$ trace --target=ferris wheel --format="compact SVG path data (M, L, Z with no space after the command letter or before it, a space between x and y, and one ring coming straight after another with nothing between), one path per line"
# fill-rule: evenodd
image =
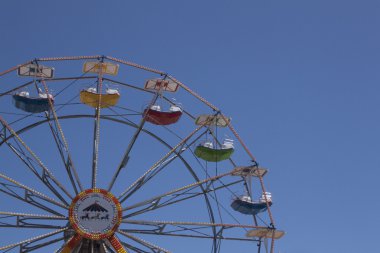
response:
M107 56L81 56L73 57L37 58L0 73L0 234L0 252L92 252L96 253L117 252L230 252L237 249L241 252L274 252L275 240L285 235L283 231L277 230L271 210L272 194L266 190L263 179L268 171L260 166L232 125L230 117L170 74L131 62Z

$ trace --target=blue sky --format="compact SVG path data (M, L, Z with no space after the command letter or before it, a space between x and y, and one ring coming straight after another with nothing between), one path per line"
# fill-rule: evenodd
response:
M197 1L45 1L3 1L0 11L1 41L1 53L0 70L5 69L34 58L53 56L95 55L102 54L129 60L169 72L231 116L234 125L261 165L271 170L264 183L274 196L273 212L278 228L287 231L286 236L276 243L276 252L287 253L316 252L376 252L376 236L380 221L378 216L379 204L377 200L380 157L379 113L380 103L379 97L380 37L378 30L380 5L378 1L329 0L311 1L292 0L286 1Z

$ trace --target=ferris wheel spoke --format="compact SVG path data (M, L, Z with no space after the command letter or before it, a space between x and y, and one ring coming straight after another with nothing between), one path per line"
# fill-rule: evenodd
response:
M134 211L123 216L124 219L135 216L162 208L170 205L177 204L181 202L185 201L211 193L234 185L242 182L242 179L218 186L213 186L209 181L206 187L202 188L198 185L195 186L179 192L173 193L168 194L159 198L155 198L153 201L138 207L142 207L141 209ZM129 211L129 206L124 209ZM136 208L131 208L130 210L132 210ZM196 189L198 191L193 191Z
M68 218L61 216L46 215L36 214L14 213L15 212L2 212L1 210L0 215L0 227L7 227L38 228L54 228L56 229L64 227L62 226L53 225L49 224L45 224L55 220L68 220Z
M65 168L65 170L73 187L75 194L78 194L78 190L76 184L74 180L75 180L72 172L75 170L74 167L71 157L67 151L69 150L63 147L62 146L62 140L58 135L56 129L51 122L52 121L48 121L48 124L54 139L57 148ZM83 189L80 183L77 179L76 183L77 182L82 192ZM78 177L76 172L74 172L75 178L77 178Z
M38 197L36 197L31 193L25 190L24 189L22 193L17 193L13 190L9 188L14 188L14 186L12 185L0 184L0 192L1 192L13 198L21 201L29 205L35 206L36 207L42 210L58 216L62 216L62 214L48 207L44 204L43 204L38 200Z
M173 197L174 194L179 194L187 190L194 189L197 187L209 182L215 181L223 177L231 175L233 171L230 171L230 172L222 174L199 181L170 191L166 193L159 195L144 201L142 201L133 205L123 208L123 211L126 211L134 209L139 207L148 206L148 207L144 209L151 209L158 205L164 198ZM124 216L123 218L124 218L128 216Z
M102 89L103 81L102 68L100 68L98 73L97 86L97 92L99 95L96 108L95 107L94 124L93 145L93 149L92 170L92 174L91 187L96 189L97 177L98 162L99 156L99 152L100 130L101 109L102 97ZM100 62L102 63L104 59L104 57L100 57Z
M35 162L33 158L27 155L26 153L21 147L18 143L16 143L18 147L12 145L9 141L5 141L6 144L11 150L20 160L46 187L50 189L50 191L54 193L54 195L58 197L64 204L68 205L67 201L65 199L57 190L52 184L50 181L51 180L47 174L43 171L39 171L35 166Z
M147 114L145 114L140 121L139 125L130 141L128 145L121 161L109 185L108 190L110 192L119 174L123 168L125 168L128 162L130 153L135 143L145 124ZM148 107L150 108L153 104L157 101L159 93L157 92L152 99Z
M17 228L29 228L58 229L66 226L51 225L51 222L55 220L68 220L68 218L61 216L34 214L19 213L11 212L6 212L0 211L0 227Z
M124 231L119 230L118 233L119 233L124 236L152 250L152 252L156 252L159 253L161 252L166 253L171 253L171 252L159 246L155 245L154 244L142 239L132 235Z
M179 158L182 160L181 154L185 152L190 147L195 143L203 136L205 135L207 131L205 131L205 132L201 134L191 142L189 143L183 143L183 145L177 149L180 150L175 152L174 151L174 155L161 162L148 173L144 177L140 178L140 179L136 185L128 190L125 194L124 198L127 199L130 197L159 173L169 165L176 159Z
M112 244L111 246L108 240L103 240L101 244L105 252L106 253L115 253L115 252L112 248Z
M144 177L133 187L129 189L126 193L124 198L126 198L126 199L130 197L136 192L144 185L162 170L178 157L178 154L175 155L167 159L160 164L155 167L154 170L153 170Z
M74 199L71 195L61 183L57 180L53 174L46 166L41 160L32 150L21 138L7 123L0 115L0 121L3 126L9 131L11 135L15 137L20 144L25 148L42 170L42 171L37 174L41 175L42 176L40 177L45 179L43 183L49 187L55 195L61 199L62 197L57 191L53 191L52 188L53 187L51 183L50 184L50 180L58 187L71 199ZM51 187L48 186L50 185Z
M61 238L56 238L49 241L38 243L40 244L28 244L24 246L22 244L20 247L20 252L26 253L29 252L35 251L42 248L61 242L64 240L64 237L59 237Z
M233 224L220 223L198 222L175 221L162 221L140 220L135 220L127 219L122 221L123 224L131 224L147 226L157 227L164 229L169 228L167 227L184 226L182 227L187 226L192 227L190 226L201 227L219 227L225 229L233 228L260 229L266 229L269 227L251 225Z
M0 222L0 228L6 228L23 229L60 229L65 227L66 226L50 225L43 224L37 223L25 223L23 220L23 223L17 224L8 223L4 222Z
M109 245L113 247L112 248L117 252L115 253L128 253L125 249L120 241L114 233L112 236L111 234L111 236L107 238L108 244L111 244Z
M76 183L79 187L80 191L84 191L77 172L73 163L71 153L70 155L69 147L57 115L55 107L51 97L48 95L48 100L51 112L45 112L46 117L48 121L50 129L61 157L66 169L66 171L72 184L74 190L77 195L78 193ZM45 90L45 94L49 94L49 90L46 84L45 80L41 80ZM50 115L52 113L54 118L55 128L54 128L52 123L50 119ZM75 178L76 182L74 181L73 174Z
M0 219L4 218L5 217L19 217L32 218L52 220L67 220L68 218L64 216L52 215L37 214L25 213L14 212L0 211Z
M57 252L66 253L74 252L73 251L78 245L82 240L82 236L78 234L73 235Z
M10 183L0 183L0 188L1 192L8 193L10 193L7 195L18 197L16 196L21 196L14 191L14 189L23 189L24 190L25 198L25 202L31 201L34 197L45 201L49 203L68 210L68 206L61 203L57 201L52 198L45 195L45 194L41 193L36 190L21 183L5 175L0 173L0 178ZM39 203L37 203L41 205L43 204ZM13 189L9 189L12 187Z
M140 227L124 229L119 229L119 231L132 234L139 234L161 236L177 237L192 238L204 239L219 240L240 241L255 242L260 241L255 238L249 238L245 236L245 232L244 228L261 228L254 226L243 226L239 224L217 224L197 222L167 222L137 221L133 221L132 224L136 225L140 225ZM226 231L231 233L231 235L223 235ZM240 233L241 231L241 236L236 236L236 233ZM213 231L214 227L216 230L216 235ZM234 233L230 230L235 229ZM236 230L236 229L240 229L240 232Z
M166 154L157 162L141 176L133 183L122 193L121 194L118 199L119 199L120 203L124 202L126 199L125 195L126 196L129 190L136 186L144 178L150 173L159 165L162 163L174 153L176 152L176 150L184 144L202 128L204 126L199 126L185 138L182 140Z
M149 252L136 247L137 246L134 246L124 241L121 241L121 244L126 247L126 248L132 252L139 253L151 253L151 251Z
M6 250L13 249L19 246L22 248L20 249L24 248L33 243L50 237L63 232L68 229L68 227L64 227L66 228L59 229L49 233L44 234L34 237L21 241L7 245L3 246L0 246L0 250L2 251ZM55 240L59 241L63 239L63 238L58 239ZM54 243L56 242L54 239ZM20 252L24 252L26 251L22 251ZM45 246L47 245L42 245Z
M0 227L7 227L30 228L53 228L57 229L59 228L63 228L63 226L51 225L51 221L56 220L68 220L68 218L61 216L46 215L36 214L30 214L10 212L6 212L0 211Z

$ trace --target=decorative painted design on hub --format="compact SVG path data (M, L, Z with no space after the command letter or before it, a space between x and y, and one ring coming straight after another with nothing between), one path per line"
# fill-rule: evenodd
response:
M69 209L69 216L70 224L77 233L86 238L93 240L108 238L113 235L121 223L122 215L121 205L117 199L108 191L101 189L89 189L78 194L73 200Z

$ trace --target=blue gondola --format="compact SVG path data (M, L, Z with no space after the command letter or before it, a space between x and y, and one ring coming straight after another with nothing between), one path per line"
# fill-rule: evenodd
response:
M256 215L267 210L267 205L264 194L263 194L259 201L252 201L250 197L246 195L238 197L237 197L232 201L231 206L234 210L247 215ZM271 206L272 205L271 194L267 191L266 195L269 206Z
M39 94L39 97L35 98L31 98L29 97L29 93L25 91L24 91L17 94L13 95L13 100L15 107L29 113L38 113L51 110L50 109L49 100L48 96L49 96L52 102L53 103L54 103L54 99L52 95L48 94Z

